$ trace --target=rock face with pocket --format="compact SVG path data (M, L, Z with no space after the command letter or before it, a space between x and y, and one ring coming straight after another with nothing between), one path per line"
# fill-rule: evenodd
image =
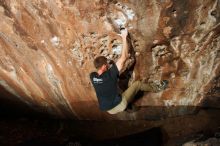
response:
M184 115L195 110L196 106L204 106L219 107L220 84L220 0L186 1L162 0L137 1L131 0L56 0L50 1L40 0L19 0L15 1L7 0L0 0L0 84L3 89L11 93L10 100L19 100L37 110L42 110L52 114L64 117L70 117L78 119L120 119L124 120L135 119L144 119L148 113L156 112L156 114L162 117L167 116ZM120 82L120 86L123 91L126 87L125 83L129 84L137 80L144 80L148 82L155 82L164 79L169 80L169 88L162 92L158 93L146 93L134 103L143 108L135 114L123 113L113 116L109 116L108 114L101 112L98 108L96 96L89 80L89 73L94 71L93 60L96 56L103 55L110 59L115 60L120 56L122 45L119 28L126 27L130 34L129 40L130 50L130 57L126 63L129 68L123 76ZM149 107L158 109L150 112ZM147 111L144 107L148 107Z

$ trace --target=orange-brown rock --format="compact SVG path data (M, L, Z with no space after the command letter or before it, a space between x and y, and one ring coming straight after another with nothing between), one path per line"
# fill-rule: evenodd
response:
M14 96L12 100L20 100L36 110L42 110L55 115L80 119L118 119L122 120L139 119L144 119L149 112L149 107L152 107L153 111L162 116L169 116L181 114L186 114L197 106L212 106L219 107L220 87L220 4L219 0L182 1L168 0L147 0L143 1L127 0L55 0L51 1L41 0L0 0L0 85ZM99 110L95 94L89 80L89 73L94 70L93 63L93 59L100 54L116 61L121 51L121 40L118 29L120 26L128 28L130 35L130 50L131 56L127 63L130 67L121 80L121 87L124 91L126 87L124 82L129 82L129 84L136 80L155 81L165 79L170 80L169 88L162 92L158 93L144 93L142 97L138 99L135 104L144 107L139 111L132 114L124 112L116 115L110 115Z

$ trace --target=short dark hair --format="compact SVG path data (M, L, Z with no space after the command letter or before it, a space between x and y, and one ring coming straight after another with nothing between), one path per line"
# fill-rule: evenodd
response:
M94 62L93 62L96 69L98 69L102 67L102 66L107 64L107 58L104 56L99 56L95 58Z

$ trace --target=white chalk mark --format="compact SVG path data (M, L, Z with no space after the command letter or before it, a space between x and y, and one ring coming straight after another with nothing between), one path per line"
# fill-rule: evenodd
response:
M60 41L59 37L55 36L49 40L51 41L51 42L53 46L58 46L60 42Z

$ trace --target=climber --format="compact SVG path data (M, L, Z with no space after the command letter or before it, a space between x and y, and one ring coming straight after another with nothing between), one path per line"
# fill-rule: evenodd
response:
M117 61L115 65L114 61L112 64L108 63L108 59L106 57L102 56L97 57L94 61L94 65L98 72L94 72L90 73L90 78L97 95L100 110L105 111L106 111L111 114L115 114L124 111L132 100L139 90L143 91L147 91L158 92L165 89L168 85L168 81L164 80L165 81L160 81L159 84L154 83L148 84L150 83L145 83L141 81L135 81L126 91L121 94L118 91L118 87L117 83L119 76L121 73L125 65L125 61L128 59L129 55L128 50L127 37L128 33L127 29L123 29L122 31L121 29L121 35L123 44L122 51L120 58Z

